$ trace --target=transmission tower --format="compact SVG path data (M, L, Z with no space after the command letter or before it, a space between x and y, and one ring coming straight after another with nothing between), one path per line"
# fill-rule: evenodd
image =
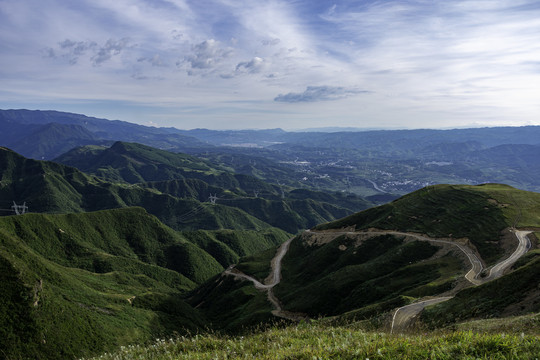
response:
M24 201L23 205L17 205L14 200L13 203L14 204L11 208L13 209L16 214L16 215L20 215L25 214L25 213L28 209L25 202Z
M281 198L284 199L285 197L285 193L283 188L283 184L280 183L280 181L277 181L278 184L280 188L281 194Z
M215 195L210 194L209 199L212 205L215 205L216 203L217 198L218 200L217 194L213 194Z

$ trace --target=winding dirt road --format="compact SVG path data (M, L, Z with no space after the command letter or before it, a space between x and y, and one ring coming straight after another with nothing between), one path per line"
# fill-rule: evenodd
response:
M496 279L502 276L505 270L509 268L522 256L530 249L531 245L530 241L527 236L533 231L526 231L512 230L518 240L518 245L515 251L507 258L498 263L491 268L489 275L483 278L478 277L484 269L476 255L470 256L470 249L459 244L453 243L466 253L471 263L472 267L465 276L467 280L476 286ZM398 308L394 313L391 326L391 334L395 330L400 330L404 329L411 319L417 315L427 306L446 301L454 297L452 296L445 296L422 301ZM427 239L427 241L446 242L432 239Z
M498 278L522 256L530 249L531 244L527 236L532 231L526 231L512 230L518 240L518 245L516 249L508 258L503 260L492 267L488 276L481 278L479 277L484 269L482 262L472 249L462 244L446 240L430 238L419 234L394 231L369 231L368 234L374 236L387 234L412 237L420 241L426 241L436 243L440 243L455 246L466 255L471 265L471 269L467 273L465 277L470 283L476 286ZM247 275L236 269L232 265L224 271L224 274L245 280L251 281L258 290L267 292L268 299L273 305L275 309L271 312L276 316L295 321L298 321L309 318L304 314L295 313L287 311L284 311L280 302L273 292L273 287L277 285L281 280L281 275L282 261L287 252L294 237L289 239L280 246L271 262L271 271L268 277L264 280L264 284L251 276ZM403 329L408 324L413 317L417 315L427 306L446 301L452 298L452 296L447 296L424 300L398 308L393 314L391 328L391 334L394 330ZM359 232L344 231L346 232L330 232L337 237L344 234L358 234ZM322 233L307 230L306 233Z
M271 262L271 271L268 277L265 279L264 284L251 276L245 274L234 268L234 265L230 266L223 274L250 281L254 284L255 288L261 291L266 291L268 299L275 308L272 312L272 315L290 320L297 321L308 319L307 315L283 310L282 306L278 298L273 294L273 287L280 283L281 277L282 260L289 249L290 244L294 237L289 239L280 246Z

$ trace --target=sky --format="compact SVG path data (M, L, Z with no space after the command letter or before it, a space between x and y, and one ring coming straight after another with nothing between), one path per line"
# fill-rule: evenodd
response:
M322 127L392 128L455 128L464 127L540 125L540 0L441 0L360 1L294 0L0 0L0 108L68 111L102 118L123 120L151 126L171 126L179 128L240 129L282 128L287 130Z

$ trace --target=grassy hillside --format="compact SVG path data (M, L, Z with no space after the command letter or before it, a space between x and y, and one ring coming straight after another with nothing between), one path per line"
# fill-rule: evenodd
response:
M183 199L161 192L156 189L109 182L86 174L74 168L52 162L27 159L6 148L0 148L0 208L5 209L2 214L7 214L14 200L19 203L26 202L31 212L62 213L91 211L132 206L141 206L171 227L186 230L207 229L211 230L224 229L247 229L258 230L271 227L270 225L238 209L220 205L214 207L191 198Z
M313 244L301 237L296 238L291 244L289 251L284 259L281 282L274 291L286 310L308 314L311 317L341 315L356 309L377 309L374 313L368 312L362 316L372 316L405 304L412 298L439 294L452 288L455 284L458 274L463 275L462 263L456 258L447 254L436 258L432 258L440 249L426 242L408 240L402 236L382 235L360 242L353 236L340 236L327 244Z
M357 325L345 326L328 326L317 324L302 325L283 328L277 327L243 336L232 337L215 335L206 335L158 341L151 346L131 346L110 354L106 354L98 359L156 359L285 359L439 359L444 360L467 359L534 359L540 351L540 338L536 335L500 334L490 334L470 332L465 331L403 336L394 336L382 333L367 332Z
M381 229L424 234L437 238L458 239L463 243L466 236L487 263L495 263L515 249L516 239L504 235L503 229L513 226L540 230L540 194L522 191L503 185L489 184L480 186L435 186L403 197L387 205L364 211L329 224L323 224L294 238L282 262L281 281L273 290L285 310L305 314L313 318L330 316L345 319L371 319L375 322L386 321L394 309L425 297L457 294L455 298L439 306L442 310L432 316L435 327L446 324L446 319L463 320L475 317L505 316L539 310L538 306L540 302L537 289L537 250L533 250L515 264L515 271L498 280L470 289L460 290L471 285L463 278L471 266L469 261L456 246L420 241L414 236L385 233ZM251 317L243 309L248 306L260 319L269 314L268 302L253 311L257 301L252 283L225 276L217 278L198 289L191 303L197 306L206 294L211 294L200 307L228 329L234 329L232 324L242 326L251 323ZM273 252L268 251L241 259L235 268L262 281L268 275ZM234 322L223 311L223 305L217 299L225 299L237 292L247 294L253 291L252 296L230 302L230 312L241 314L243 322ZM538 248L537 241L533 239L532 248Z
M433 237L446 237L461 238L466 237L475 245L483 259L489 264L497 260L502 254L502 248L500 244L500 234L503 229L514 226L521 227L540 226L540 194L515 189L505 185L488 184L477 186L453 185L442 185L432 186L416 191L388 204L364 211L334 222L317 226L316 229L323 230L353 227L357 230L362 230L370 228L389 229L423 233Z
M241 231L239 230L219 230L213 231L201 230L189 232L182 232L182 235L191 242L197 245L210 254L224 267L237 263L241 257L249 256L253 254L257 254L268 249L275 253L275 247L287 240L289 235L275 228L256 231L252 230Z
M208 254L139 208L131 208L83 214L58 215L32 214L0 218L0 265L2 269L0 327L3 333L0 346L7 355L37 358L69 358L111 349L119 345L147 341L173 332L196 331L207 323L199 312L189 306L182 298L183 294L222 270L222 266Z

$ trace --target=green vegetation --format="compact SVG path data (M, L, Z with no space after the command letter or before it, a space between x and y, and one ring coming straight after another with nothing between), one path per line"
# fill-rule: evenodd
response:
M350 227L360 230L371 228L406 231L422 233L432 237L468 238L477 249L486 263L493 264L502 254L502 249L499 244L500 234L503 229L516 225L519 227L540 225L540 194L515 189L506 185L489 184L477 186L453 185L442 185L432 186L416 191L390 203L358 213L340 220L317 226L318 230L336 229Z
M460 322L470 319L481 319L495 317L503 317L511 315L526 314L540 311L540 289L538 285L538 275L540 271L540 252L536 250L525 255L517 265L516 270L503 277L480 286L462 290L452 299L446 302L435 305L426 309L422 314L422 321L430 327L452 326Z
M419 241L405 241L405 237L397 237L390 235L377 236L359 243L356 238L343 235L328 243L320 245L311 244L299 237L292 242L289 251L284 259L282 274L283 279L275 289L275 293L284 305L285 309L308 314L312 317L338 315L357 309L368 307L382 313L404 304L401 296L418 297L437 294L452 288L457 274L463 274L462 266L459 260L449 256L428 260L438 251L438 247ZM369 315L378 315L369 310Z
M238 260L239 256L275 247L286 239L286 234L276 228L261 232L248 231L238 232L227 230L180 233L172 230L141 208L118 209L76 214L30 214L0 218L0 268L2 288L0 295L0 325L2 338L0 344L8 356L48 359L73 357L93 354L136 342L145 343L159 336L169 336L174 333L197 332L210 324L203 312L192 307L186 301L187 292L219 273L230 264L228 260ZM257 291L246 287L247 294L258 299L254 304L245 308L252 325L262 320L269 321L268 307ZM266 317L251 317L260 307L265 308ZM244 301L234 294L229 298L235 301Z
M210 256L140 209L121 209L88 214L56 215L33 214L0 218L0 264L2 268L2 304L0 322L7 333L2 337L4 353L11 354L15 357L46 359L67 358L93 354L136 342L144 343L159 336L188 330L195 331L203 327L206 322L201 314L183 301L183 294L210 276L220 271L221 267ZM178 247L183 247L182 257L167 257Z
M150 347L138 346L130 346L110 354L105 354L98 359L156 359L307 359L446 359L450 360L461 359L534 359L540 352L540 338L536 335L498 334L487 334L468 332L455 332L432 335L390 335L383 333L366 332L353 326L343 327L322 326L317 324L311 324L285 328L277 327L240 337L231 337L212 334L174 339L160 339Z
M236 268L245 274L253 276L261 282L270 274L271 270L271 260L275 257L277 248L270 248L262 252L242 258L236 266Z
M89 175L70 167L51 162L38 161L27 159L5 148L0 149L0 208L9 209L13 201L25 201L33 212L59 213L92 211L130 206L140 206L174 229L187 231L231 229L236 230L261 230L276 227L292 234L322 222L336 219L368 206L367 202L359 198L350 199L335 195L318 196L330 202L314 201L306 198L282 199L278 187L249 176L231 173L214 166L203 160L182 154L176 154L136 144L118 142L108 149L92 146L74 150L65 156L67 163L73 163L95 174ZM211 194L218 195L220 201L213 207L207 200ZM106 176L109 180L94 176ZM256 196L260 191L261 197Z
M222 331L231 332L241 332L248 333L262 324L269 323L275 319L271 312L273 310L272 305L268 302L266 294L255 289L250 282L236 279L230 276L216 276L192 292L188 300L189 304L204 313L211 323L211 328Z
M275 251L275 247L287 240L288 236L286 233L275 228L259 231L245 230L247 231L233 230L223 230L211 231L201 230L193 232L183 232L182 235L187 239L198 246L203 249L211 255L224 267L237 263L241 256L245 256L253 254L252 257L259 258L263 254L272 254L269 258L265 256L264 259L269 263Z

